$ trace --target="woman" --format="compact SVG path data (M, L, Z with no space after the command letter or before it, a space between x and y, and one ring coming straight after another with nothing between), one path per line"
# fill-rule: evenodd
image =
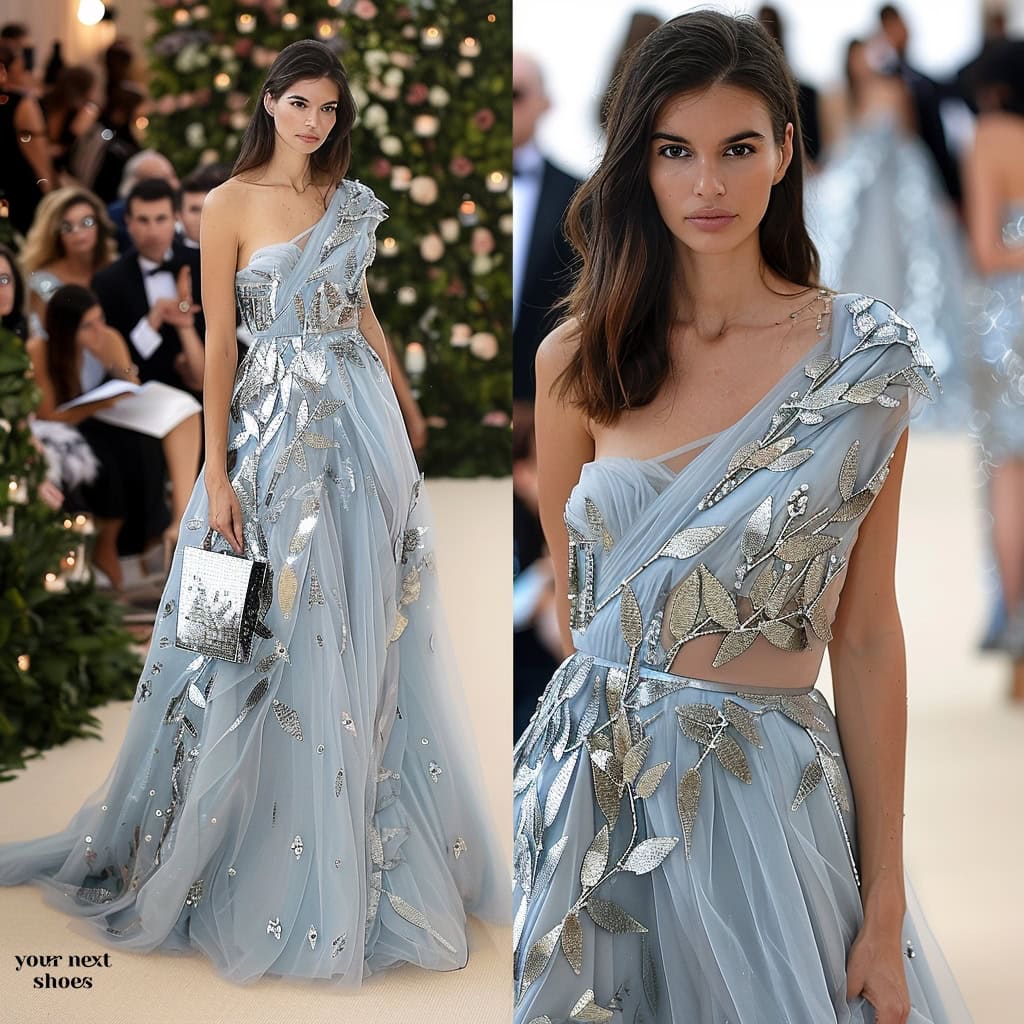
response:
M36 419L75 426L98 462L99 472L80 490L84 506L98 518L98 529L92 560L117 589L123 582L117 546L123 532L128 535L129 546L140 550L167 530L171 521L164 498L164 462L160 439L97 420L95 414L117 403L124 395L61 409L64 404L83 396L82 368L87 354L101 367L106 378L140 383L125 339L106 324L96 295L76 284L58 288L46 309L46 337L31 337L26 346L41 395ZM175 429L180 437L169 440L172 447L190 434L198 435L198 413ZM52 434L44 428L39 432L43 442L63 443L68 431Z
M973 74L981 109L973 145L965 164L965 210L973 258L982 278L970 294L975 357L973 379L977 427L989 479L992 548L998 572L1005 622L994 643L1012 659L1011 697L1024 701L1024 519L1021 512L1024 496L1024 430L1022 426L1024 374L1024 163L1024 74L1021 70L1022 51L1019 42L994 49Z
M95 273L110 264L116 256L113 227L101 203L93 193L76 186L54 190L39 205L21 257L30 290L30 315L32 334L44 336L45 308L52 294L64 284L73 284L88 289ZM87 357L83 367L86 390L103 380L101 368Z
M963 339L966 321L963 285L965 270L960 227L930 153L914 130L913 102L902 77L882 71L869 43L853 40L848 45L845 69L847 87L842 115L830 118L832 141L822 168L809 184L806 214L810 232L822 259L822 279L841 290L856 288L894 305L929 341L929 350L946 388L945 402L924 411L928 419L958 428L966 420L968 408Z
M325 978L356 987L368 975L405 961L439 971L467 963L466 910L497 919L507 916L501 852L488 823L469 731L462 719L438 594L426 500L384 362L385 342L364 282L384 208L367 187L345 178L355 109L343 69L329 48L314 40L286 46L267 73L231 179L207 196L201 234L207 360L205 385L206 465L189 507L123 748L109 780L60 835L0 850L0 883L35 879L54 887L67 910L91 919L108 943L138 949L198 947L229 978L244 982L267 974ZM213 659L171 645L196 643L193 622L219 613L187 595L208 581L189 577L180 591L185 551L210 544L216 530L216 544L270 564L273 602L258 628L250 664ZM236 374L235 297L255 340Z
M84 165L80 159L79 148L94 128L101 112L101 90L98 76L90 67L80 65L64 67L60 72L55 83L43 100L43 106L52 159L57 173L79 178L82 184L89 185L95 176L95 167L83 175Z
M24 281L14 252L6 245L0 243L0 327L13 333L24 341L28 335L28 322L25 313L26 306Z
M780 51L754 20L701 11L674 19L645 39L629 62L610 106L606 153L569 208L568 232L583 261L566 320L538 350L537 424L541 521L559 568L559 609L566 657L515 750L516 1021L604 1020L762 1024L894 1024L965 1020L965 1011L943 1005L936 986L942 958L925 948L922 923L906 906L901 846L905 713L904 648L892 583L897 514L911 396L930 392L934 371L912 328L880 301L819 288L816 255L802 222L802 158L795 90ZM828 641L838 720L813 686Z
M0 39L0 150L5 156L0 162L0 185L7 203L7 215L17 231L25 234L31 224L35 210L43 195L55 187L55 174L49 154L43 114L37 99L8 84L8 69L20 58L15 50Z

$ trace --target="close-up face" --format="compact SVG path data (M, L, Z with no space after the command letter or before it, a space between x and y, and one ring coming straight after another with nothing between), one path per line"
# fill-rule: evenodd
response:
M335 126L339 99L338 86L328 78L298 80L287 87L278 99L265 95L264 104L274 121L277 141L307 156L319 148Z
M155 261L161 261L165 253L171 247L175 231L175 214L170 198L146 201L137 198L131 201L130 209L126 216L126 226L133 243L140 254L146 258Z
M72 257L90 255L95 249L99 228L97 213L90 203L77 202L66 208L58 223L59 238L65 254Z
M755 234L768 206L772 188L785 174L792 157L792 124L787 124L782 145L775 143L769 112L763 100L754 92L734 86L716 84L705 90L682 94L666 102L656 117L648 154L648 177L661 217L676 240L694 252L711 254L730 251Z
M529 142L534 136L538 120L550 106L537 65L531 59L513 53L512 73L513 125L512 124L513 147L517 148Z
M98 304L86 311L81 320L75 338L77 346L88 347L99 339L100 333L105 323L102 307Z
M0 317L7 317L14 309L16 287L13 269L8 260L0 254Z
M195 242L199 242L201 213L207 193L201 192L185 192L182 196L180 214L180 219L186 236Z

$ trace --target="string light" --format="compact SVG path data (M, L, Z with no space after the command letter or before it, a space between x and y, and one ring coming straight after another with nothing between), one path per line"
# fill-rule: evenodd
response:
M103 18L106 12L104 3L99 0L80 0L78 7L77 17L81 24L88 26L92 26L98 24Z
M319 37L323 39L333 38L335 34L335 28L332 22L326 19L323 19L318 23L317 30Z
M489 13L487 16L487 21L492 24L496 22L496 15L493 13Z
M191 16L187 10L183 8L178 8L173 15L173 20L174 24L181 26L189 24L191 20Z
M223 91L230 87L231 81L230 76L225 72L220 72L214 76L213 83L216 89Z
M29 654L20 654L17 659L17 663L19 670L25 672L29 671L31 664L31 660Z
M145 131L149 125L149 120L146 116L141 116L135 119L135 127L141 131Z

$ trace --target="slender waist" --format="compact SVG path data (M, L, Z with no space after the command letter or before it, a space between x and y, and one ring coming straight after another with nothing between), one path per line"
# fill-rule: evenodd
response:
M650 703L671 692L686 688L733 694L749 693L759 695L783 695L806 694L816 690L814 684L800 687L751 685L746 683L708 680L660 671L641 663L638 674L640 678L639 695L641 704ZM629 666L625 664L578 652L578 656L593 658L593 665L627 672Z

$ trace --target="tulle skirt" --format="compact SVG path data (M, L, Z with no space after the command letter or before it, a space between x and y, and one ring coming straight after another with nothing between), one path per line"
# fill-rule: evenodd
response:
M626 678L626 667L576 653L554 674L529 728L516 747L515 929L516 1023L614 1020L698 1024L874 1024L874 1009L862 998L846 1001L846 956L863 921L856 861L856 818L834 716L818 690L783 690L707 682L641 668L621 716L611 719ZM910 1024L963 1024L971 1019L908 887L908 907L901 940L912 1006Z

